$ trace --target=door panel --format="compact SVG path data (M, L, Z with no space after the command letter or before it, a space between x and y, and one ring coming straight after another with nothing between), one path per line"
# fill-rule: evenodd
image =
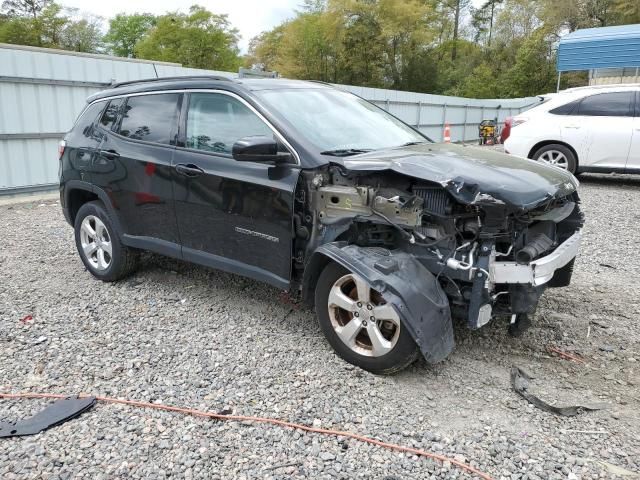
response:
M173 151L172 147L134 142L121 138L109 132L105 137L102 143L93 168L93 179L95 184L105 190L112 202L113 206L120 216L120 221L125 234L137 236L152 237L178 244L179 240L173 197L172 174L171 160Z
M585 165L597 167L601 167L624 168L626 163L631 143L633 119L630 117L583 117L585 127L590 132L589 145L589 149Z
M640 172L640 116L633 119L633 129L630 149L629 150L629 154L626 166L627 169L636 173Z
M228 157L221 157L179 148L175 150L174 165L194 165L204 172L198 176L187 176L174 169L174 198L184 258L203 263L207 254L238 262L237 268L226 269L241 272L252 267L270 272L282 279L289 281L292 250L293 195L299 172L297 168L289 166L276 167L249 162L238 162ZM225 265L211 265L221 268Z
M580 165L586 165L588 162L588 155L590 144L590 130L584 122L584 117L570 116L565 116L560 122L562 140L572 146L576 151Z

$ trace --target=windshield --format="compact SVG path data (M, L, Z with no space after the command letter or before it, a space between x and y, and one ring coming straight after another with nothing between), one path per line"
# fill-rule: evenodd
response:
M320 89L263 90L256 93L276 114L288 123L323 153L330 155L346 155L416 143L427 142L426 138L388 113L354 95L338 90L324 88Z

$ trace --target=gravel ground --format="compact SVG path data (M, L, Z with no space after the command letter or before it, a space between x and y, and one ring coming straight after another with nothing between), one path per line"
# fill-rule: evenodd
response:
M630 472L640 472L639 367L640 284L633 275L640 272L637 235L640 218L640 177L584 175L581 191L588 224L572 287L546 292L533 327L520 340L506 336L506 325L497 321L476 332L456 327L457 347L449 359L432 367L422 361L394 377L377 377L341 362L321 336L312 312L293 304L273 288L245 279L148 254L134 277L115 284L99 283L83 268L75 250L72 233L56 202L0 205L0 392L32 391L70 394L89 393L242 414L267 416L347 430L451 456L470 463L496 478L517 479L629 478ZM380 479L469 478L453 466L352 441L269 426L217 421L124 406L98 404L91 412L36 436L0 440L0 479L133 478L357 478ZM554 404L607 403L609 408L564 419L534 408L510 389L509 368L516 364L534 376L531 389ZM47 402L39 400L0 401L0 419L16 419L39 411ZM583 364L561 359L547 351L550 345L579 355L587 361ZM34 319L25 325L19 320L28 314Z

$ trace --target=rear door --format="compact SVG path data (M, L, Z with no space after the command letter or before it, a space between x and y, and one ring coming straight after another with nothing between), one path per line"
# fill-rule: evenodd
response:
M279 140L284 141L258 112L241 98L228 92L190 92L186 98L179 143L174 156L174 187L177 217L184 259L252 277L285 288L290 278L292 247L293 198L299 172L297 165L274 166L255 162L237 162L231 155L232 146L240 138L256 135L270 135Z
M175 145L181 97L180 93L154 93L127 97L112 100L104 113L100 123L103 135L93 169L93 182L107 193L116 211L129 244L175 256L180 256L178 233L173 197L171 161Z
M566 134L576 136L586 143L586 154L579 155L579 163L582 167L624 169L626 164L631 143L633 124L634 92L627 91L594 94L583 99L572 116L566 116L566 125L563 130L563 135L569 130L575 132Z
M630 150L626 166L627 171L634 173L640 173L640 90L636 95L635 116L633 120L633 130Z

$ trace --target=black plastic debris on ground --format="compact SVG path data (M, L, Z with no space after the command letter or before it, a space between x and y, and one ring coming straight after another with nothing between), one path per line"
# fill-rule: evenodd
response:
M52 427L59 425L80 415L94 406L96 402L96 397L86 397L82 398L74 397L67 397L69 398L60 399L49 405L42 411L26 419L15 422L10 422L0 421L0 438L30 435L33 435Z
M578 414L582 411L590 411L599 410L605 407L604 405L598 405L586 406L580 405L561 407L553 406L528 391L529 381L533 378L517 366L511 367L511 383L513 388L517 393L539 409L558 415L567 416L574 416Z

